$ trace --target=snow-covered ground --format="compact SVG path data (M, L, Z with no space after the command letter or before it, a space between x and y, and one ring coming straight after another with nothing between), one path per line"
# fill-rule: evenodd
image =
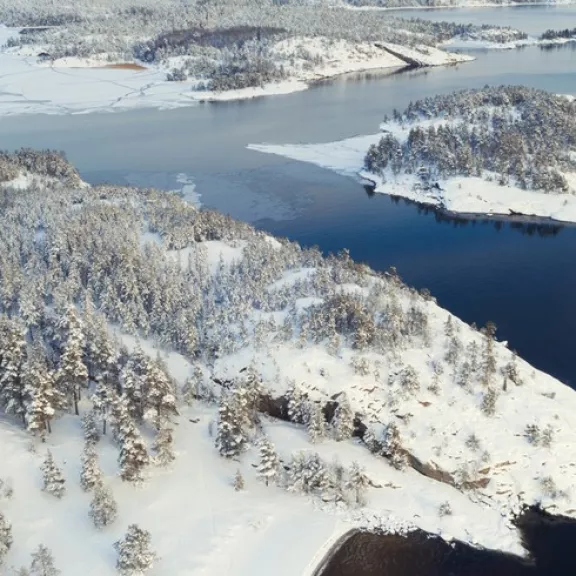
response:
M363 169L365 156L370 145L378 143L383 133L378 134L356 137L337 142L317 144L291 145L254 144L248 146L251 150L279 155L295 160L311 163L351 177L361 177L374 183L376 192L402 197L420 203L441 208L454 213L489 215L522 215L568 222L576 222L576 174L568 173L564 174L571 188L571 194L552 194L522 189L513 185L503 186L479 177L456 177L440 182L441 189L424 190L417 187L418 179L414 174L406 175L402 174L384 179ZM392 132L397 136L407 135L407 130L398 129Z
M0 50L0 116L32 113L65 114L120 110L148 107L166 109L192 105L200 101L223 101L292 93L306 89L310 82L353 72L405 66L405 62L373 44L338 41L331 42L318 38L292 38L278 43L273 49L279 56L290 61L288 78L284 81L257 87L218 92L195 89L199 81L194 79L183 82L168 82L165 75L182 58L170 59L164 64L142 67L137 63L110 62L106 54L85 58L64 58L53 61L40 61L37 56L43 51L41 46L25 46L21 48L5 48ZM451 54L438 49L423 47L418 51L395 47L400 54L404 49L407 55L416 55L427 67L471 60L469 56ZM304 50L318 57L319 65L306 67L306 60L298 57L298 53ZM19 31L0 27L0 46Z
M0 488L0 509L13 528L14 543L5 560L6 567L28 565L30 552L42 543L51 549L62 576L111 576L115 574L113 545L133 522L150 531L158 561L151 574L253 576L262 574L310 576L332 544L353 527L403 532L415 527L476 545L522 554L520 538L510 519L525 504L540 503L550 511L575 516L576 392L516 357L505 344L489 339L393 276L379 275L346 259L326 259L223 218L210 217L196 230L195 211L181 199L161 193L86 188L73 191L54 186L27 196L21 188L14 190L9 214L0 214L0 232L4 235L22 228L21 245L32 250L51 246L51 267L72 256L81 270L87 263L95 269L119 247L133 297L157 297L156 277L166 276L181 290L161 292L189 306L199 305L200 337L220 344L211 360L207 349L187 357L143 335L128 334L111 322L103 324L130 353L138 347L153 360L160 356L179 389L199 370L215 397L223 395L222 381L242 381L242 370L250 366L271 398L283 395L294 382L308 395L307 408L323 405L345 393L352 409L377 439L393 423L399 431L402 449L429 469L425 476L412 468L396 469L388 458L370 452L366 444L353 437L336 443L329 433L313 442L305 426L261 416L261 427L252 427L246 450L229 459L220 457L214 443L219 411L215 403L195 399L191 408L180 401L174 421L175 462L167 468L147 466L144 484L135 487L118 478L118 445L108 433L96 446L107 487L111 487L119 508L116 522L97 532L88 515L90 496L79 488L80 463L84 440L80 419L67 413L54 420L45 443L23 431L20 420L0 414L0 478L15 490L9 499ZM285 465L295 453L318 453L327 466L336 461L347 470L357 461L370 481L361 504L338 502L329 492L309 495L264 483L257 473L259 454L255 444L263 436L269 438ZM356 305L353 336L298 312L332 302L332 314L347 302ZM60 500L42 490L41 465L48 448L63 471L68 491ZM144 422L139 428L149 448L155 431ZM238 469L244 478L244 490L236 492L231 484ZM167 239L187 237L182 249L167 249ZM219 240L195 240L194 230L222 236ZM361 344L359 338L374 326L375 342ZM93 406L85 393L79 408L82 414ZM29 230L30 221L42 231L41 240ZM409 385L402 378L409 367L412 374ZM164 304L154 301L162 318Z

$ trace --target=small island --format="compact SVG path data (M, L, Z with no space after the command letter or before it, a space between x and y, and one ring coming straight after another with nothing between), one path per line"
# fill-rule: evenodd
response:
M295 159L309 161L348 174L358 175L372 183L376 192L399 196L451 212L472 214L523 215L576 223L576 103L574 98L520 86L501 86L451 93L413 102L402 112L396 111L381 124L381 133L330 144L298 146L250 146L257 150L285 155Z

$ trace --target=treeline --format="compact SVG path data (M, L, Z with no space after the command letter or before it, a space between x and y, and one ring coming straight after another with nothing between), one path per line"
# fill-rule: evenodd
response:
M570 29L566 28L568 29L558 30L549 29L544 32L540 37L541 40L548 40L571 39L576 38L576 28Z
M569 192L569 187L563 172L576 170L576 104L568 98L521 86L503 86L476 90L468 90L421 100L410 104L403 113L394 112L393 121L410 127L407 139L401 140L389 133L383 136L379 143L370 147L365 158L365 166L368 171L385 174L388 169L394 174L405 173L418 174L426 186L436 180L458 175L490 177L494 174L501 185L512 183L524 188L559 193ZM426 129L418 125L423 120L434 120Z
M63 153L50 150L38 151L26 148L23 148L13 153L0 151L0 182L6 182L15 179L24 172L32 173L37 176L45 176L61 180L69 184L76 185L81 181L77 171L66 159Z

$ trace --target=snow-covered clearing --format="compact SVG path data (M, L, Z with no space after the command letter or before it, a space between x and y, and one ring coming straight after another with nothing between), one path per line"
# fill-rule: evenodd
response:
M246 88L219 92L195 89L200 81L193 78L183 82L166 81L166 74L182 57L172 58L162 65L142 65L136 62L110 62L106 53L88 58L62 58L54 61L38 59L38 55L43 51L41 46L25 46L21 48L1 48L0 53L0 115L44 113L51 114L74 114L101 111L112 111L148 107L166 109L192 105L198 102L235 100L290 93L307 89L310 82L349 73L385 68L405 67L405 62L373 44L301 37L278 42L273 51L281 61L285 57L288 76L286 80L259 87ZM418 51L397 46L398 52L418 57L425 66L435 66L470 60L469 56L457 55L429 47L421 47ZM17 33L16 29L0 28L0 46ZM304 51L319 58L315 66L299 56Z
M489 215L523 215L569 222L576 222L576 175L568 173L564 174L572 190L570 194L549 194L520 188L512 185L502 186L478 177L456 177L440 182L441 189L422 190L417 187L418 179L414 174L387 175L386 180L363 169L365 155L370 145L378 143L383 133L356 137L337 142L317 144L291 145L251 144L247 147L258 152L274 154L296 160L311 163L324 168L330 169L347 176L366 179L375 184L375 192L401 197L424 204L441 208L454 213ZM407 137L408 129L401 129L396 126L387 125L386 129L397 137ZM431 122L423 122L422 125L425 129ZM435 125L445 121L434 121Z

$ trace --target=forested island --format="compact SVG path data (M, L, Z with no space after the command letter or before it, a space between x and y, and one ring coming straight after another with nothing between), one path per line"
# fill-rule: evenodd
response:
M473 544L520 554L524 551L512 518L526 506L536 504L573 517L576 393L555 379L534 369L496 338L497 326L471 327L438 306L430 293L406 286L393 268L382 274L352 260L347 252L329 255L269 236L219 213L195 209L174 193L113 186L89 187L59 153L23 150L0 155L0 564L7 574L109 575L146 573L154 564L158 573L177 574L184 571L251 576L281 565L284 574L310 573L337 538L353 527L385 533L405 533L417 528ZM423 116L460 115L479 92L411 105L397 123ZM521 94L511 88L482 95L493 108L505 93L521 111ZM297 535L299 548L284 546ZM182 547L181 534L195 535Z
M523 215L576 223L576 103L573 97L554 94L522 86L501 86L455 92L410 103L404 111L394 111L392 117L384 119L379 134L352 138L341 142L322 144L276 146L272 145L250 145L253 149L311 162L351 175L360 176L372 183L375 191L405 198L453 212L473 214Z

